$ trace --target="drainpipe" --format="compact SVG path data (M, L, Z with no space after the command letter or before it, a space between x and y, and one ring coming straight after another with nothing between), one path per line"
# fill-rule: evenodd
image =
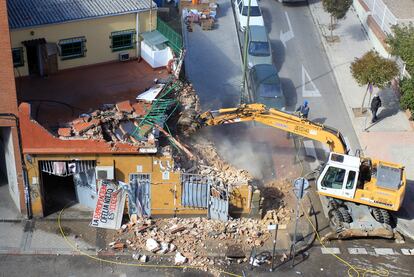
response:
M23 150L21 142L21 134L20 129L19 120L18 116L12 113L0 113L0 117L11 117L15 120L18 136L18 143L20 154L23 173L23 178L24 188L25 198L27 217L28 219L32 219L32 212L31 205L30 190L28 176L26 166L24 160Z
M140 44L139 37L140 33L139 28L140 27L139 24L139 12L137 12L136 15L136 55L139 61L140 57Z

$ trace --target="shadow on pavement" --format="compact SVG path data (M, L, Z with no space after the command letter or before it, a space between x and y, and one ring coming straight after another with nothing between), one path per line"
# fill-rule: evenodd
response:
M285 98L286 98L286 110L289 111L294 111L298 101L298 98L296 88L292 80L287 78L280 78Z

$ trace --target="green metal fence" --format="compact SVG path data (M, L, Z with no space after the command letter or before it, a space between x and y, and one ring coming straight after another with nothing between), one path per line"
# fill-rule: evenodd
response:
M168 44L173 50L177 55L181 52L183 45L182 36L171 28L168 24L161 20L162 19L157 18L157 30L162 34L169 40Z

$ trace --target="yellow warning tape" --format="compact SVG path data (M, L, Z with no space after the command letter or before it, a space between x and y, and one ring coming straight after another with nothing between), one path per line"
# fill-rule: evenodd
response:
M190 266L192 265L186 266L164 265L141 264L124 262L115 261L101 258L94 256L80 250L68 239L63 230L61 223L61 216L66 208L63 208L59 213L57 220L57 223L61 234L67 244L74 250L78 252L82 255L87 257L93 260L110 264L111 264L136 267L157 268L164 268L187 269L195 269L200 270L203 268L200 266ZM233 273L217 269L216 271L230 276L238 277L242 277L242 275L240 275Z

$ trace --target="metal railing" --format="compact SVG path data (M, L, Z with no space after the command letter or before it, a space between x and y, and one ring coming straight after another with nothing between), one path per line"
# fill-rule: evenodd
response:
M170 26L159 18L157 18L157 30L169 40L168 44L178 56L180 53L183 47L183 43L182 36L171 28Z
M396 16L390 11L386 5L382 0L363 0L370 10L373 17L376 22L380 27L382 31L388 34L392 34L392 29L390 28L394 25L398 24L398 20Z

